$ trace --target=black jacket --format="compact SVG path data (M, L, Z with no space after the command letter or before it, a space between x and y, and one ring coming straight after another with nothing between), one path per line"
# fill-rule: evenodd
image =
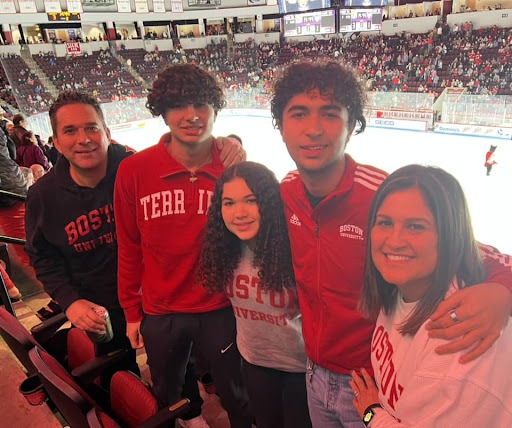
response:
M25 196L27 192L27 182L17 163L10 157L7 145L7 138L5 134L0 131L0 189L3 190L19 194ZM13 205L16 201L14 199L0 195L0 207Z
M30 188L26 203L26 251L39 279L43 284L46 292L60 304L64 311L76 300L83 298L110 309L119 308L117 293L117 239L114 220L113 203L114 183L119 163L130 154L123 145L111 144L108 150L108 164L106 176L93 188L81 187L72 180L69 171L69 162L62 156L53 168Z

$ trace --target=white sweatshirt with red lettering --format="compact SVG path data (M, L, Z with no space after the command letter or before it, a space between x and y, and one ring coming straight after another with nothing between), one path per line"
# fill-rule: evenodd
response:
M302 320L298 304L296 291L292 289L286 289L281 292L263 292L259 286L258 269L252 265L253 254L247 246L243 245L241 260L226 290L227 294L231 301L236 319L237 329L237 344L240 352L246 361L254 365L295 373L305 372L306 362L306 357L302 335Z
M446 427L483 428L512 428L512 366L511 362L512 350L512 327L510 323L496 343L482 356L476 360L466 364L460 364L458 360L464 352L445 355L437 355L434 350L446 342L441 339L430 339L423 324L414 337L401 335L397 328L413 310L417 303L406 303L400 298L394 315L387 316L381 311L377 322L372 341L372 364L379 389L380 400L384 410L378 409L371 423L372 428L412 427L419 428ZM454 291L453 285L448 295Z

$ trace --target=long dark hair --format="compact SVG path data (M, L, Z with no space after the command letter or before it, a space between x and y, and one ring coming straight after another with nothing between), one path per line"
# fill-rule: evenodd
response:
M280 291L284 288L295 287L289 240L280 192L280 186L273 173L263 165L252 162L243 162L227 169L217 182L211 205L208 214L205 242L200 259L197 275L198 282L203 284L206 288L213 292L224 291L241 259L241 246L240 239L226 228L222 215L222 198L224 184L238 177L244 180L255 196L260 214L260 228L257 235L253 263L259 269L260 287L264 290L271 290Z
M431 277L431 285L414 310L399 329L402 334L414 335L420 327L434 311L439 302L443 300L451 282L455 279L460 287L468 286L481 282L484 278L484 270L477 244L474 238L467 202L461 185L451 174L437 167L414 165L408 165L395 171L382 183L375 195L370 208L368 230L370 234L375 223L378 210L386 198L397 191L412 188L416 188L420 190L436 222L438 237L438 259L437 265ZM395 310L398 288L386 282L374 264L371 254L371 239L368 239L366 245L366 261L364 282L359 307L363 314L373 320L377 319L381 307L388 316Z

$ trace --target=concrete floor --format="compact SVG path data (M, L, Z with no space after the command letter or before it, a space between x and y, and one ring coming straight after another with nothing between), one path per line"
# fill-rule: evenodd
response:
M60 428L66 424L57 418L46 405L38 406L30 406L18 391L19 384L26 378L25 373L17 360L7 347L4 341L0 337L0 365L1 369L0 384L0 412L1 418L0 427L19 428L39 427L44 428ZM36 311L47 304L49 298L43 291L14 304L17 316L21 323L28 329L39 323L38 318L34 315ZM203 416L207 421L211 428L229 428L230 425L226 413L222 408L218 396L206 394L200 385L202 396L204 400L203 409ZM150 382L150 376L149 369L146 363L147 358L144 350L140 350L137 355L137 360L142 372L142 377Z

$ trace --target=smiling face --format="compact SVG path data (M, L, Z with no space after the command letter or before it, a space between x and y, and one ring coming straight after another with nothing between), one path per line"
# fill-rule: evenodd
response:
M381 274L385 281L398 287L406 302L418 301L429 288L431 276L436 268L438 259L438 236L436 223L423 195L417 187L393 192L386 197L377 211L375 222L371 230L371 255L376 268Z
M107 151L110 143L110 132L99 116L95 109L90 105L77 103L64 105L58 109L55 115L56 128L53 141L56 148L70 162L70 175L77 184L84 184L84 177L96 177L97 181L101 180L106 174L108 159Z
M244 179L236 177L223 185L221 214L227 229L234 234L241 240L246 242L250 248L254 249L256 238L260 228L261 218L258 204L255 196Z
M316 173L328 170L340 164L344 157L345 148L350 138L352 130L348 123L349 117L346 107L335 101L330 94L321 94L317 88L294 96L289 100L284 109L282 119L278 124L280 132L290 154L301 173Z
M171 132L172 141L180 144L191 145L197 145L211 140L213 127L216 116L214 109L210 104L199 104L188 104L184 106L172 108L167 110L164 116L165 123L167 124Z

